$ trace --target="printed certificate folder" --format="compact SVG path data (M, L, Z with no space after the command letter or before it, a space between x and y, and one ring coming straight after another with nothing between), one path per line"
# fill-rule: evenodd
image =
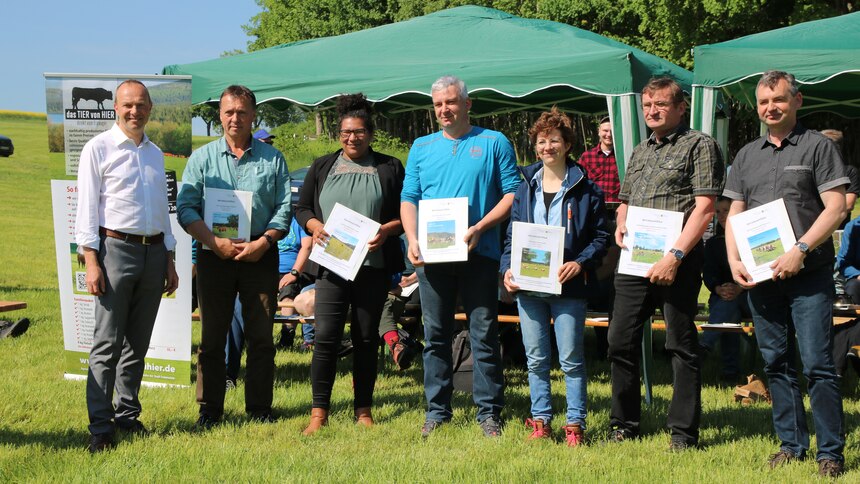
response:
M551 226L513 221L512 234L511 269L514 283L519 286L521 290L527 290L552 294L561 294L562 286L558 279L558 274L563 261L564 228L559 226Z
M671 211L631 206L627 210L626 225L627 231L622 241L626 247L621 251L618 272L624 274L644 277L654 264L662 258L672 247L679 237L682 229L683 221L683 213Z
M468 229L468 197L427 200L420 200L418 210L418 239L422 257L425 263L434 263L464 261L468 260L468 246L463 240Z
M343 278L347 280L354 280L363 263L368 252L368 243L378 232L380 227L379 223L352 210L337 202L324 225L324 229L329 235L328 242L323 246L314 244L309 258Z
M794 245L796 240L783 199L776 200L731 216L728 220L743 264L756 283L771 279L773 274L770 264Z

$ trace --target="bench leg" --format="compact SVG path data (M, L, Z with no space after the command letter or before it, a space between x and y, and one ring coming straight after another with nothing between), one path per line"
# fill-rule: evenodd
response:
M646 405L650 406L652 402L652 394L651 371L653 364L652 330L653 321L649 319L644 329L643 327L642 350L642 369L643 381L645 389L645 399Z

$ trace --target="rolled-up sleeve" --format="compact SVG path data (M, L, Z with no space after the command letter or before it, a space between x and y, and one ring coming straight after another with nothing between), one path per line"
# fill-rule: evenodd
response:
M95 144L91 141L84 146L79 161L77 187L77 207L75 229L75 239L78 246L98 250L100 242L99 229L99 207L102 183L102 179L99 164L100 154L96 152Z
M721 151L716 141L708 135L702 135L693 150L693 171L692 184L693 194L697 196L720 195L724 186L724 176L725 170Z

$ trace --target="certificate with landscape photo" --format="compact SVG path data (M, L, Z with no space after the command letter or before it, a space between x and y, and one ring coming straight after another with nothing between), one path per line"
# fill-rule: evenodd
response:
M468 227L468 197L426 200L420 200L418 209L418 239L422 257L425 263L434 263L464 261L468 260L468 245L463 241Z
M771 279L773 274L770 264L794 245L796 240L783 200L779 199L774 201L729 217L732 230L742 262L755 283Z
M329 240L325 246L314 244L311 252L310 259L333 272L346 280L353 280L363 263L368 252L368 242L379 232L380 224L340 204L336 203L323 228L329 235Z
M683 213L671 211L631 206L627 210L626 225L627 232L624 236L623 242L626 247L621 251L618 269L618 273L644 277L653 265L663 257L672 247L680 235L683 224Z
M513 222L512 233L511 268L514 282L520 289L552 294L561 294L562 286L558 279L558 274L563 261L564 228L559 226L551 226L519 222Z
M238 191L205 187L204 222L216 237L235 239L242 239L249 242L250 236L251 205L253 194L247 191ZM204 244L204 248L209 249Z

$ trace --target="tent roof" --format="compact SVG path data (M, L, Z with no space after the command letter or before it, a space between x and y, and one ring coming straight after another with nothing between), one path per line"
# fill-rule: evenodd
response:
M473 113L478 115L532 108L539 109L557 104L567 110L589 113L606 112L605 99L593 95L619 95L638 92L651 76L671 75L688 89L693 76L690 72L655 56L594 33L556 22L520 18L494 9L472 6L462 6L392 24L337 36L289 43L246 54L188 64L165 66L163 74L192 74L194 103L215 101L229 84L244 84L255 92L258 102L293 103L306 107L325 106L338 94L361 91L383 111L405 111L427 108L430 84L441 75L452 74L466 80L473 101Z
M793 74L802 85L801 90L804 95L803 111L831 111L848 117L860 117L860 11L836 17L808 22L743 37L725 42L694 47L695 59L694 85L721 88L729 95L754 105L756 84L762 72L773 69L782 70Z

